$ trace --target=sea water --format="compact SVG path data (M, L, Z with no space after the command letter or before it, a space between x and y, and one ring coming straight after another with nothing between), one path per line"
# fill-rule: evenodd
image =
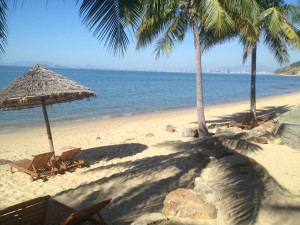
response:
M48 68L91 89L97 93L97 97L93 98L80 100L69 103L56 104L47 108L49 119L52 125L76 121L88 120L124 116L161 111L191 108L196 106L196 94L195 73L159 72L131 71L97 70L93 69ZM203 73L203 85L204 105L207 106L235 102L250 99L250 74L207 74ZM288 93L300 90L300 77L265 75L257 75L257 98ZM13 111L6 111L0 112L0 132L29 126L44 122L43 119L42 107ZM4 88L20 76L28 71L30 67L0 66L0 89Z

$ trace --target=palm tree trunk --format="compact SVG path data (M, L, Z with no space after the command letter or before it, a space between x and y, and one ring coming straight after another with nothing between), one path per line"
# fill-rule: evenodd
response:
M206 126L204 111L203 95L202 78L201 57L200 39L199 34L198 24L196 16L192 16L193 24L194 42L195 46L196 66L196 80L197 100L197 114L198 124L199 138L207 137L209 135L208 130Z
M251 122L255 123L257 122L256 111L256 67L257 49L257 45L255 44L252 50L251 65L251 94L250 92L251 99L250 106L250 110L253 115L253 121Z

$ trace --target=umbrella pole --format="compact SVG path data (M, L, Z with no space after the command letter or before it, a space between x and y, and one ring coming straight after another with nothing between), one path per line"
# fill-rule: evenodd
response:
M46 107L45 101L46 100L42 99L42 106L44 117L45 122L47 131L48 138L50 146L51 151L54 152L54 148L53 143L52 136L51 132L50 125L47 112Z

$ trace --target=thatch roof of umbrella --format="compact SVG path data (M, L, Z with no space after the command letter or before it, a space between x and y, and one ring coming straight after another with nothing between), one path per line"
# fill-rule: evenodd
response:
M86 87L75 82L44 67L40 65L35 65L37 66L32 67L28 72L18 78L12 83L7 87L3 89L0 93L0 110L15 110L36 107L42 105L42 100L44 99L46 105L51 105L57 103L69 102L75 100L79 100L84 98L95 97L97 94Z
M54 150L51 131L46 108L47 105L51 105L57 103L70 102L74 100L79 100L84 98L95 97L96 93L84 86L79 84L40 65L37 65L33 67L26 73L17 79L7 87L0 92L0 111L7 110L17 110L42 106L44 115L50 147L54 153Z

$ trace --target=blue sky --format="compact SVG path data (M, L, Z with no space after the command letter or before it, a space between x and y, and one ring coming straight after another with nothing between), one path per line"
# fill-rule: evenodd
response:
M161 58L157 62L153 54L153 46L137 51L133 39L125 57L116 57L104 47L104 44L99 42L88 30L82 23L78 13L79 6L75 5L74 0L56 1L27 0L22 7L20 3L15 9L10 11L8 15L8 24L9 28L8 41L6 48L6 53L2 58L1 64L13 63L21 61L42 62L51 62L58 65L82 67L90 67L106 69L132 69L161 70L184 70L193 71L195 67L194 50L192 34L190 33L186 36L185 41L181 44L172 52L170 56ZM203 54L202 64L204 69L212 69L229 66L238 66L242 65L242 47L238 42L234 41L229 43L217 46L207 53ZM258 50L258 65L278 68L279 64L275 60L271 53L263 45L259 45ZM290 51L290 62L300 61L300 51ZM295 0L285 1L291 3L299 2Z

